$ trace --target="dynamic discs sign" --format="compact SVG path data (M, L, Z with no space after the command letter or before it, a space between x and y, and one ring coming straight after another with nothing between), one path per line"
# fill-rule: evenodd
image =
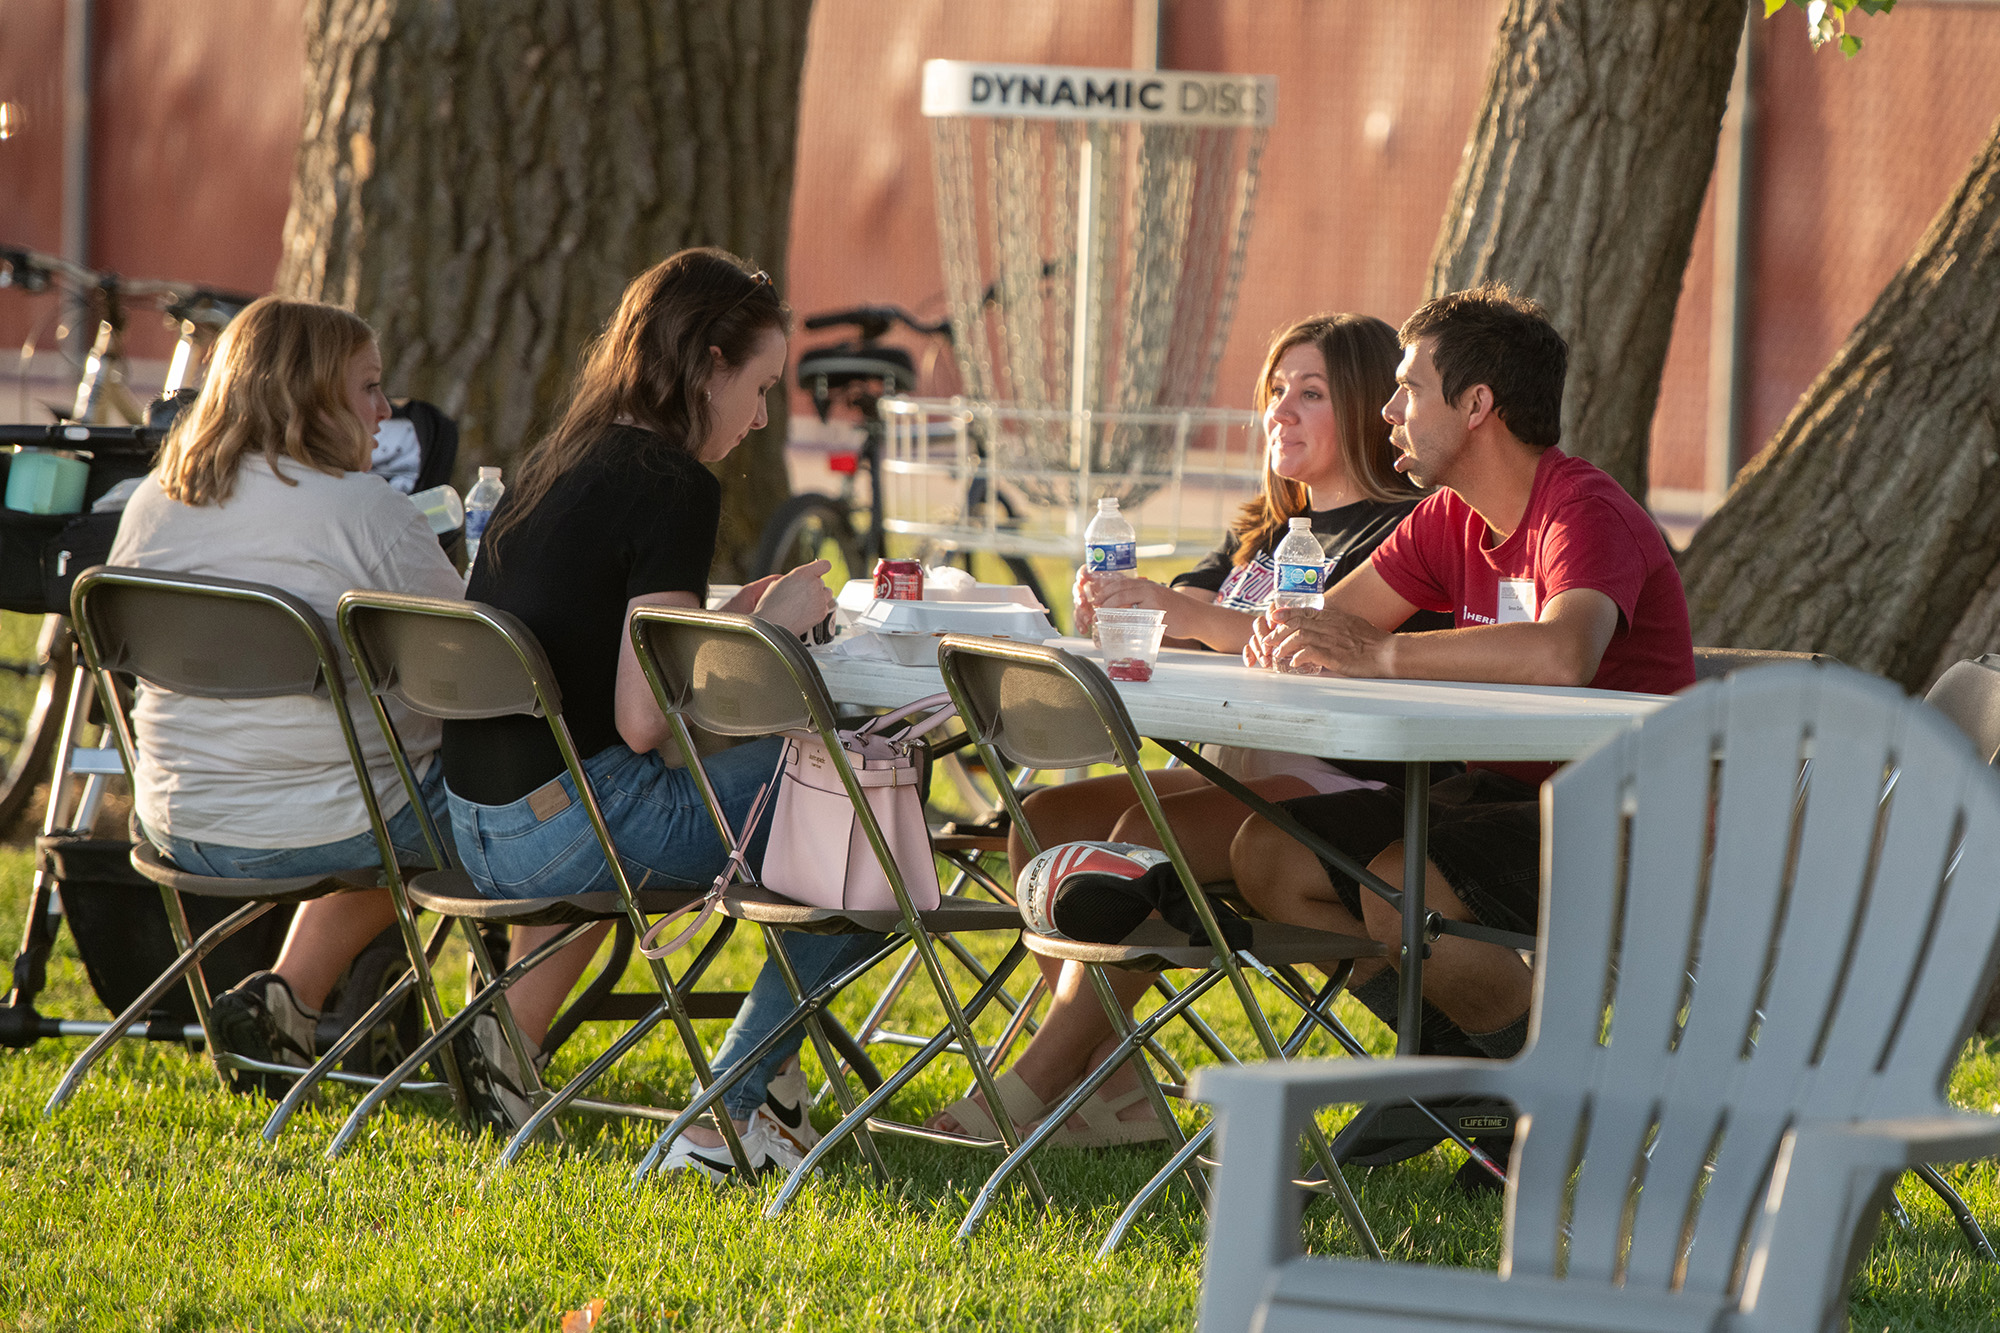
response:
M1224 126L1268 126L1275 116L1276 76L1143 70L1008 65L930 59L924 66L923 114L932 117L969 116L1109 120Z

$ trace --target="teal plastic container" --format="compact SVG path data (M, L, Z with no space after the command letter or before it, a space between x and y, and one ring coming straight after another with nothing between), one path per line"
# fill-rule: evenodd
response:
M10 463L4 500L5 508L36 515L81 513L90 468L82 458L64 451L24 447L17 450Z

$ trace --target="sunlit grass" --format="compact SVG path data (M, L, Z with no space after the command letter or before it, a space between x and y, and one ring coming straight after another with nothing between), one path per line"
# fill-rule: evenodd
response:
M565 1121L565 1141L538 1144L513 1171L495 1171L496 1143L467 1133L441 1106L404 1099L379 1118L342 1160L321 1156L354 1094L330 1091L271 1148L257 1137L267 1106L223 1093L206 1063L175 1046L121 1043L59 1116L44 1121L40 1107L82 1042L63 1039L0 1055L0 1329L247 1328L557 1329L563 1313L604 1298L604 1328L1006 1329L1190 1327L1198 1295L1202 1216L1184 1192L1153 1209L1125 1251L1100 1263L1093 1251L1120 1207L1165 1158L1160 1147L1046 1154L1044 1176L1056 1203L1042 1214L1016 1191L966 1249L951 1236L993 1158L885 1137L893 1182L881 1187L851 1151L779 1221L759 1216L772 1191L714 1190L685 1179L632 1188L628 1176L653 1135L646 1125L575 1115ZM2000 1306L1995 1270L1972 1263L1944 1212L1920 1186L1904 1185L1916 1230L1879 1238L1853 1308L1858 1329L1973 1328ZM1448 1148L1357 1180L1381 1241L1398 1259L1489 1266L1499 1258L1499 1202L1463 1198L1450 1181L1459 1154ZM603 1086L608 1095L672 1105L689 1092L686 1060L663 1037L644 1044ZM41 1006L45 1013L102 1018L65 934ZM902 1117L917 1118L963 1092L963 1066L941 1061L894 1106ZM0 929L18 939L30 859L17 849L0 854ZM1963 1063L1954 1086L1960 1103L1984 1110L2000 1095L2000 1060L1981 1052ZM1355 1252L1331 1207L1322 1201L1308 1213L1308 1242L1320 1252ZM1953 1173L1983 1216L1995 1218L2000 1186L1990 1162ZM760 948L743 931L727 950L716 984L744 985L760 963ZM609 1029L589 1029L557 1055L554 1078L572 1076L609 1039ZM1230 1042L1248 1045L1247 1028L1218 994L1203 1009ZM922 1030L939 1017L915 983L897 1025ZM1346 1016L1380 1050L1387 1035L1350 1004ZM455 1000L463 963L453 960L443 988ZM1176 1033L1169 1045L1192 1062L1193 1044ZM855 1023L865 995L840 1008Z

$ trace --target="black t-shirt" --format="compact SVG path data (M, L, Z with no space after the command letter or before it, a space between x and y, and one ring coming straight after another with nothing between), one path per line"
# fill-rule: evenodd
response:
M1399 501L1364 500L1327 510L1310 511L1308 516L1329 562L1324 584L1329 589L1360 566L1416 506L1422 497ZM1258 551L1224 597L1224 586L1239 571L1234 559L1240 543L1233 531L1192 569L1175 577L1170 586L1198 588L1218 594L1218 601L1241 610L1256 610L1268 597L1275 577L1270 548ZM1399 628L1408 632L1452 628L1452 616L1419 611Z
M478 561L467 589L467 599L489 603L518 617L534 632L548 658L561 692L562 711L579 754L586 758L622 741L615 724L615 684L628 602L643 594L676 591L705 600L722 499L718 481L697 460L650 431L615 426L514 526L499 534ZM446 783L457 795L479 804L498 805L518 800L564 770L547 722L533 716L445 722L442 751ZM509 491L494 513L496 523L507 514L516 492Z

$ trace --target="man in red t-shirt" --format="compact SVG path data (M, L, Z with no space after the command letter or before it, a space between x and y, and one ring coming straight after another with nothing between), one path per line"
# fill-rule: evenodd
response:
M1683 590L1668 549L1651 517L1605 473L1557 448L1568 347L1537 304L1492 285L1431 300L1404 323L1397 392L1384 409L1403 471L1437 489L1361 567L1329 592L1324 610L1283 609L1259 618L1244 656L1254 665L1307 666L1346 676L1505 682L1671 693L1693 683L1692 649ZM1450 917L1531 934L1537 927L1540 828L1537 786L1552 765L1485 765L1437 783L1432 790L1426 905ZM1444 935L1424 967L1426 1052L1511 1057L1525 1040L1531 973L1512 949ZM1402 940L1400 913L1263 820L1252 819L1238 834L1231 858L1238 888L1270 919L1371 936L1394 948ZM1394 885L1403 880L1401 793L1363 790L1286 802L1289 812ZM1360 960L1349 983L1356 997L1387 1018L1396 1012L1396 972L1384 960ZM1391 632L1418 610L1450 611L1458 627L1425 633Z

